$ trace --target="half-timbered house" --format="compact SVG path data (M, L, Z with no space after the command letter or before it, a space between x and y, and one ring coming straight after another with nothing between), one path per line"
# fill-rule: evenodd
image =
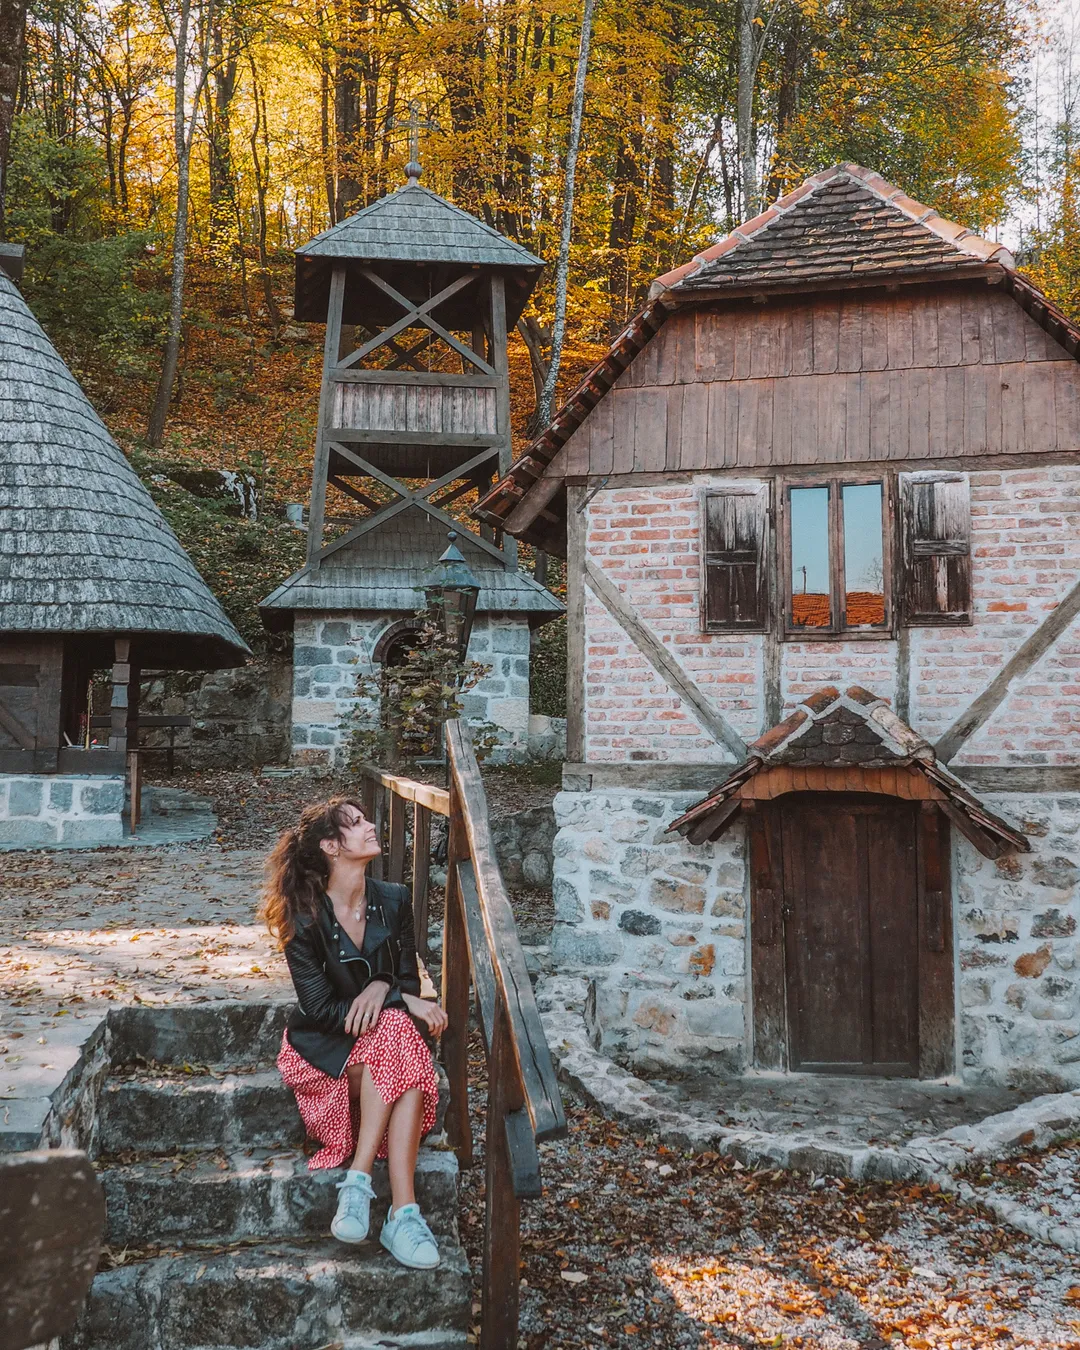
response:
M136 743L140 670L206 670L241 665L250 653L15 286L21 255L9 245L0 255L0 847L116 843L125 833L126 779ZM96 675L111 682L108 727L94 730L90 693Z
M481 518L569 560L569 755L557 808L555 957L591 975L589 1014L597 1043L636 1068L705 1065L971 1079L1035 1087L1080 1084L1077 921L1080 916L1080 334L1016 268L1008 250L940 217L867 169L845 164L822 173L653 286L649 301L527 452L480 505Z

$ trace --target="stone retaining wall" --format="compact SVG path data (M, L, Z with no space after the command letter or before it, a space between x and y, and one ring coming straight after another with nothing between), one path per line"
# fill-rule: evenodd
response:
M125 782L123 776L55 775L28 776L0 775L0 849L48 846L60 843L80 843L89 847L118 842L124 835L122 814L125 806Z
M209 672L190 687L192 677L178 676L153 681L144 689L141 706L143 714L190 715L192 727L176 730L176 761L179 766L195 769L241 768L284 763L289 757L292 690L291 662L285 656L258 659L246 666ZM140 738L148 746L168 746L168 733L145 729ZM165 769L165 754L152 755L146 762L154 772Z
M526 809L491 819L492 838L503 879L509 885L523 883L538 887L550 886L552 881L553 843L556 831L555 813L549 805Z

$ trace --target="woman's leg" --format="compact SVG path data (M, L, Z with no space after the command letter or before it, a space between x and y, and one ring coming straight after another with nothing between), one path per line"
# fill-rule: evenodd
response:
M405 1205L415 1203L415 1173L420 1143L424 1111L424 1096L421 1088L414 1088L405 1092L394 1104L391 1112L387 1134L388 1154L388 1167L392 1196L392 1205L395 1212Z
M348 1069L350 1097L359 1103L360 1121L357 1144L350 1170L359 1170L370 1176L375 1158L390 1120L393 1107L384 1101L374 1083L369 1068L365 1065L355 1065Z

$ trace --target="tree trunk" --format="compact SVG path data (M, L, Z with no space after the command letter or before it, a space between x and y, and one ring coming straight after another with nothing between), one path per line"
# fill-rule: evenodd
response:
M177 198L173 237L173 248L169 316L164 358L148 426L147 439L152 447L161 447L178 364L182 331L188 207L190 183L190 159L192 136L187 123L186 103L187 45L192 0L181 0L176 45L174 102L174 146L177 162ZM193 120L197 108L197 103L192 112Z
M213 66L213 97L207 96L208 165L209 179L209 241L211 254L219 262L233 262L239 244L235 177L231 151L231 111L237 83L237 36L231 15L216 6L212 16L210 37Z
M542 427L549 422L558 378L565 331L570 248L574 203L576 166L582 126L594 0L585 0L574 90L566 165L561 235L556 271L556 301L552 335L551 358L538 409L538 422Z
M738 78L737 101L737 147L742 195L742 219L749 219L756 214L757 192L757 171L753 113L756 66L754 24L758 10L758 0L740 0L738 7Z
M25 44L27 0L0 0L0 240L4 233L4 203L12 126L19 90Z
M334 84L335 131L337 170L336 177L335 216L340 222L353 212L360 196L361 188L356 171L357 144L360 127L359 87L358 18L354 13L353 0L336 0L337 26L337 61Z

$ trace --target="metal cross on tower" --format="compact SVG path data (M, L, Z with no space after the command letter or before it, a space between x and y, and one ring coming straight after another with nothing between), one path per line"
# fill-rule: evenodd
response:
M405 167L408 182L412 184L417 183L422 174L422 166L419 159L419 140L421 130L438 131L438 124L432 121L421 119L419 101L411 100L409 104L409 117L405 119L395 119L392 124L394 128L401 127L407 128L409 132L409 161Z

